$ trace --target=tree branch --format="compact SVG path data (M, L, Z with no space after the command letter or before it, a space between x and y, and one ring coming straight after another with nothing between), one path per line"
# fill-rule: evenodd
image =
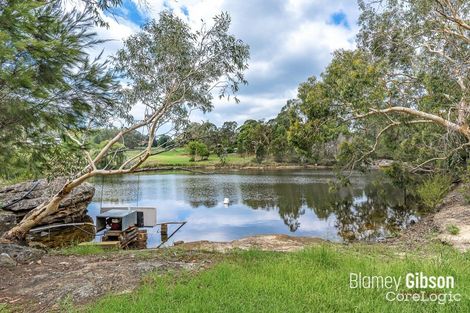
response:
M431 121L439 125L459 133L470 139L470 133L468 128L457 124L443 118L439 116L429 113L406 107L395 106L385 109L377 110L379 109L370 109L370 111L364 114L360 114L353 117L356 119L365 118L369 116L386 113L402 113L422 118L423 119Z

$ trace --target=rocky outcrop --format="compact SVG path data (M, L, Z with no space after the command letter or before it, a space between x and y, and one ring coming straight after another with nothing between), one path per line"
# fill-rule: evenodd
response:
M5 267L12 268L10 267L15 267L17 263L16 262L16 261L7 254L5 253L1 253L0 256L0 268Z
M0 235L12 228L17 222L17 217L14 213L2 210L0 210Z
M196 241L187 243L179 242L174 244L184 249L209 251L226 252L237 249L244 250L257 249L267 251L271 251L288 252L301 250L309 246L326 242L322 239L314 237L297 237L280 234L276 234L272 235L260 235L247 237L229 242Z
M1 243L0 246L0 255L2 255L3 265L7 265L12 262L7 260L9 258L17 263L24 264L34 261L38 260L46 253L42 250L29 247L13 244L5 244Z
M2 221L1 215L10 215L6 218L11 225L11 216L13 213L16 217L16 221L19 221L33 209L39 205L49 200L66 182L66 178L60 178L49 182L45 178L37 181L21 183L13 185L0 189L0 208L4 213L0 212L0 222L3 226L0 230L4 232L6 227ZM70 223L80 221L86 216L87 207L94 195L94 187L86 183L74 189L61 203L59 211L45 218L39 226L57 223Z
M74 223L87 223L81 227L77 226L64 227L32 233L27 238L28 242L32 241L41 243L48 247L56 247L65 245L69 240L76 242L86 241L93 237L94 227L89 225L91 220L87 213L87 207L94 195L94 188L91 184L85 183L74 189L60 204L58 212L46 217L37 227L49 225L54 225ZM66 178L59 178L52 181L48 181L44 179L16 184L0 189L0 235L9 230L34 209L41 204L47 201L62 188L66 182Z

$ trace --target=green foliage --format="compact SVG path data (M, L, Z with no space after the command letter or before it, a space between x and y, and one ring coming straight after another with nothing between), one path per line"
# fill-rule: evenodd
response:
M243 72L247 67L247 61L249 57L249 49L247 45L228 33L231 18L225 13L215 16L213 25L205 25L199 30L193 31L188 24L169 11L162 11L158 20L153 20L143 26L142 31L129 37L125 42L124 47L118 51L115 61L118 70L130 80L129 87L124 94L124 100L130 107L139 101L147 107L148 111L153 113L163 111L175 124L180 125L186 121L190 110L197 108L205 112L212 109L211 103L213 91L217 91L220 97L228 96L238 91L240 84L246 84ZM213 85L220 87L213 89ZM221 81L225 83L216 84Z
M13 312L9 307L7 304L3 303L1 303L0 306L0 313L9 313Z
M389 177L395 186L401 189L407 189L417 184L416 179L412 173L406 169L403 165L398 162L392 162L391 166L387 167L383 170L385 174Z
M173 145L172 139L171 137L165 134L158 136L155 141L153 147L167 148Z
M465 131L469 122L468 112L468 60L470 56L468 32L448 31L460 28L456 20L445 16L457 16L463 20L469 20L469 8L464 1L449 2L429 1L386 0L382 1L359 1L361 15L359 21L360 29L357 39L358 48L352 51L337 50L332 60L320 77L312 77L299 86L297 99L290 101L290 124L287 139L300 155L314 162L335 157L343 169L359 169L369 166L377 159L389 159L405 163L416 173L435 170L450 172L457 176L462 174L469 156L467 146L468 136ZM458 125L452 128L449 124Z
M90 60L87 51L102 41L96 39L93 18L88 11L81 12L75 11L65 13L57 1L29 1L9 0L7 5L1 5L0 14L0 143L2 170L0 175L10 179L19 175L38 177L52 165L45 163L58 145L67 146L64 139L66 131L81 131L86 124L95 125L102 123L111 115L117 116L121 114L116 92L118 85L112 73L108 70L107 63L98 59Z
M447 229L448 232L452 235L458 235L460 231L459 227L455 225L451 224L452 225L447 225L446 229Z
M197 141L190 141L187 145L188 154L191 156L191 161L196 161L199 156L199 160L204 161L202 160L207 160L210 154L208 149L206 145L204 143Z
M271 135L272 130L270 126L263 121L247 120L243 125L239 127L238 132L237 142L238 152L248 154L254 154L256 162L260 163L264 160L266 156L270 145Z
M425 206L430 209L433 209L440 204L443 199L450 189L452 182L452 178L447 175L436 174L424 180L417 188L417 194Z
M73 246L62 248L59 250L53 251L54 254L67 255L65 256L74 255L84 256L87 255L95 255L113 252L117 251L117 249L103 249L102 247L94 245L75 245Z
M121 143L116 143L111 147L106 155L96 166L103 169L117 169L125 161L126 157L125 151L127 150L125 146ZM105 140L96 145L93 145L90 150L92 157L96 157L107 143L109 141Z
M121 142L123 146L124 146L128 149L134 149L146 143L146 138L143 134L136 130L128 133L124 135ZM120 131L119 129L113 127L109 128L101 128L94 130L90 141L94 144L99 144L104 141L108 141L116 136Z

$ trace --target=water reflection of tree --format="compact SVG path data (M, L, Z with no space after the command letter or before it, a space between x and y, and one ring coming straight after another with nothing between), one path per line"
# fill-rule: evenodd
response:
M275 184L258 184L242 185L241 190L243 203L254 209L273 210L277 210L281 218L288 227L291 232L295 232L300 226L299 217L305 213L303 206L303 195L302 191L299 187L299 185L287 183L277 183Z
M331 192L328 185L323 183L301 184L283 184L283 183L242 186L241 190L243 203L254 209L277 210L284 223L289 227L290 231L295 232L300 226L299 218L304 214L306 208L311 209L319 219L326 219L333 215L335 216L338 233L344 240L371 239L381 237L387 234L394 233L407 224L413 214L412 210L404 206L402 193L391 185L378 181L370 181L362 188L344 188Z

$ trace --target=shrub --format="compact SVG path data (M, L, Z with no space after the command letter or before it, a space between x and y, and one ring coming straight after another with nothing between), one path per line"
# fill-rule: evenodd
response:
M418 186L417 190L417 194L421 200L422 203L428 208L433 209L442 201L444 197L448 192L452 184L452 180L450 176L446 175L441 175L437 174L426 179Z
M447 226L447 230L450 234L454 235L458 235L460 231L459 227L458 227L455 225L452 224Z
M190 161L194 161L196 160L196 156L199 156L201 160L207 160L209 156L209 151L208 147L204 143L197 141L192 141L187 144L187 149L190 156Z
M206 144L202 143L199 143L196 150L197 156L198 154L202 161L203 160L207 160L210 154L209 150Z
M186 148L191 158L189 159L194 162L195 158L197 147L198 142L196 141L191 141L187 144Z

